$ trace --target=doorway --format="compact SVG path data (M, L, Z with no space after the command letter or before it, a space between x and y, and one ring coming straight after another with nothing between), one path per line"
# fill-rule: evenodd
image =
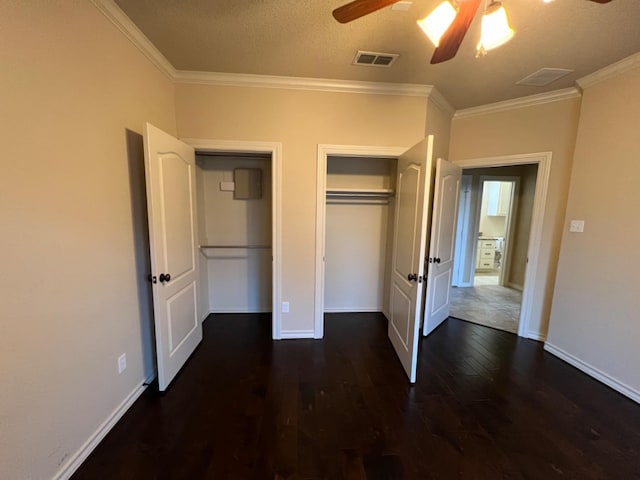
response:
M483 176L480 180L480 201L479 230L475 233L478 240L476 254L475 268L473 269L475 286L486 285L504 285L509 273L508 256L512 239L511 230L514 218L518 211L517 204L520 177L500 177L490 178Z
M318 150L317 179L316 280L314 338L324 338L324 314L331 312L381 312L388 318L389 287L394 205L393 190L395 186L395 166L397 158L405 149L400 148L320 145Z
M196 152L196 162L197 204L200 259L201 310L206 314L231 313L272 313L272 289L271 240L272 236L271 155L258 153L251 154Z
M536 287L536 265L541 242L542 226L551 159L551 153L540 153L459 161L455 163L463 167L463 181L461 189L456 251L456 267L453 282L451 315L497 328L509 323L508 328L501 328L529 338L539 338L538 332L529 332L529 324L534 300L542 301ZM501 180L512 182L510 187L503 187L503 196L501 209L499 186L492 186L494 198L492 208L493 213L508 213L504 208L509 205L510 217L507 224L507 215L493 215L494 225L506 226L504 236L480 226L482 209L482 192L486 182ZM514 200L507 204L505 196L510 189ZM486 261L477 268L484 252ZM493 285L478 285L482 283L493 283Z
M184 139L186 143L195 148L197 159L197 180L199 236L200 290L199 314L202 320L212 313L270 313L272 338L281 339L281 230L281 143ZM220 209L220 204L228 208Z

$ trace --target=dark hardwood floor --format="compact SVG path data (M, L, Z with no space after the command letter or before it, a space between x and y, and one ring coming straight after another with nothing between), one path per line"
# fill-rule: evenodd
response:
M386 320L379 314L327 314L324 341L302 340L270 341L270 318L256 315L215 315L204 323L204 341L165 395L151 385L79 469L72 479L557 479L640 479L640 406L613 391L542 350L542 344L507 333L450 318L429 337L421 340L417 383L411 387L386 335Z

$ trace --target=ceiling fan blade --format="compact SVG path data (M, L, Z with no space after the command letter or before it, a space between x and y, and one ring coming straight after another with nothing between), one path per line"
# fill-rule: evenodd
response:
M459 3L458 13L449 27L440 40L439 45L434 52L430 62L432 64L437 64L449 60L455 56L477 11L482 0L466 0Z
M610 2L613 0L589 0L591 1L602 4L605 4Z
M338 8L333 11L333 15L336 20L341 23L347 23L369 14L397 2L399 0L355 0Z

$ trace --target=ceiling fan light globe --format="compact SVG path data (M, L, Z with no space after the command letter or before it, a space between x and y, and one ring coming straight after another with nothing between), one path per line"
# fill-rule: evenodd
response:
M422 30L434 45L434 46L438 48L440 39L447 30L455 18L457 11L449 1L444 1L437 7L426 17L417 21L417 23Z
M477 49L488 51L498 47L506 43L513 38L515 32L510 25L506 11L499 1L491 4L487 10L483 15L481 29L481 39Z

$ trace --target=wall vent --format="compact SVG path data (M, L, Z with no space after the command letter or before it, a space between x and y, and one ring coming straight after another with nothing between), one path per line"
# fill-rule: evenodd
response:
M575 70L555 68L543 68L516 82L517 85L538 86L545 86L564 76L574 72Z
M396 60L399 56L399 54L394 54L374 52L362 51L358 51L354 59L353 64L356 65L378 67L390 67Z

